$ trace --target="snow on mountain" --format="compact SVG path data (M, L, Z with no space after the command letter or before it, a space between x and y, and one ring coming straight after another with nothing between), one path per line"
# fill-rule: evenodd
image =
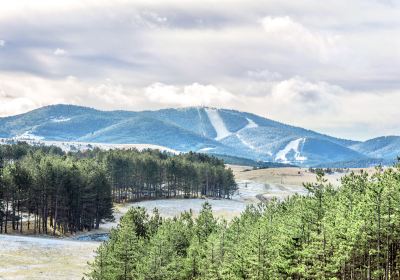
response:
M245 119L249 122L248 123L243 129L256 128L258 127L258 124L257 124L252 120L248 118Z
M217 137L216 135L215 140L220 140L227 137L232 134L226 127L223 120L219 114L218 111L219 110L207 108L205 110L211 123L213 126L217 134Z
M59 148L66 152L75 151L84 151L91 150L95 148L99 148L103 150L118 149L136 149L140 151L147 149L157 150L174 154L179 154L179 151L162 146L153 144L116 144L106 143L84 142L77 142L73 141L69 142L65 141L48 141L41 139L37 137L29 137L32 136L27 133L28 137L22 138L15 138L11 139L5 138L0 138L0 145L11 144L22 140L27 143L34 146L54 146Z
M253 150L257 150L258 149L249 142L247 142L245 138L241 135L239 134L241 133L237 133L236 135L239 140L246 146Z
M19 141L32 140L39 141L44 139L44 137L40 136L38 136L34 134L30 131L25 131L25 132L19 135L14 136L13 139Z
M52 122L58 123L61 122L66 122L71 120L71 118L61 117L56 118L52 119Z
M238 131L237 130L236 135L241 142L246 146L253 150L257 150L257 147L256 147L249 142L244 136L240 134L243 131L247 129L256 128L259 126L252 120L248 118L245 119L248 121L248 124L244 127Z
M353 145L350 148L354 150L367 155L374 158L388 158L392 160L396 159L397 156L400 156L400 136L383 136L385 137L380 137L368 140L364 142Z
M200 149L196 152L203 153L205 153L210 151L216 148L211 147L207 147L205 148Z
M295 161L303 162L303 161L307 160L307 157L301 155L302 146L303 146L306 140L306 138L300 138L289 142L282 150L278 151L278 152L275 157L275 161L281 162L284 163L289 163ZM293 152L292 156L293 160L289 160L288 157L289 153L290 153Z
M102 111L90 108L70 105L54 105L37 109L21 115L0 118L0 137L20 141L37 142L59 146L64 149L85 149L97 146L103 149L117 147L156 148L172 152L186 152L191 151L244 158L252 160L294 164L304 166L317 166L334 164L339 167L342 162L349 166L359 166L382 159L393 160L400 152L400 137L384 137L361 142L337 138L264 118L253 114L233 110L198 107L135 112L127 111Z

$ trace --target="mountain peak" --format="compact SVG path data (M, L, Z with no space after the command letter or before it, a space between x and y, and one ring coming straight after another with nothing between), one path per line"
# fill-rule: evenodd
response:
M393 151L390 155L400 152L400 143L395 136L374 139L362 143L334 137L267 119L254 114L227 109L204 106L166 109L136 112L119 110L115 111L105 111L81 106L65 104L55 104L37 109L24 114L0 119L0 137L27 140L32 139L52 143L73 141L78 142L117 144L152 144L183 152L194 151L245 158L264 161L272 161L307 166L318 165L323 163L348 162L372 162L386 154L380 152L389 149Z

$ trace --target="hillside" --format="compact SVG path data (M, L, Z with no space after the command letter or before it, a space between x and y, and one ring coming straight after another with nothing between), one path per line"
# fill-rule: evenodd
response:
M110 144L152 144L182 152L192 151L244 158L256 161L265 161L303 166L329 165L330 163L338 165L343 161L348 166L362 167L370 162L380 162L393 160L400 152L400 137L383 137L361 142L337 138L298 127L285 124L249 113L232 110L201 107L192 107L180 109L166 109L154 111L131 112L127 111L102 111L90 108L70 105L54 105L40 108L24 114L0 118L0 137L21 140L33 139L39 141L80 142Z

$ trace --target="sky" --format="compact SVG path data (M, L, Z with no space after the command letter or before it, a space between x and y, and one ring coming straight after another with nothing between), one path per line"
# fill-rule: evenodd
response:
M204 106L235 109L254 113L275 120L344 138L363 140L384 135L400 135L400 0L301 0L231 1L221 0L209 1L144 0L126 1L82 0L76 1L56 0L0 0L0 117L22 113L42 106L61 103L87 106L107 110L122 109L135 111L173 107Z

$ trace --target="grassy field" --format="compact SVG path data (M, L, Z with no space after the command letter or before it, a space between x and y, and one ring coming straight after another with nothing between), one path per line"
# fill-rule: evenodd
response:
M94 258L94 251L98 246L99 242L85 242L50 238L4 235L0 235L0 254L1 258L0 273L0 279L28 279L32 280L45 279L56 279L60 280L81 279L88 268L87 262Z
M301 186L305 183L311 182L316 182L316 174L309 172L308 168L289 167L287 168L274 168L258 169L254 170L250 167L246 166L240 166L228 165L234 171L235 177L237 181L242 181L247 180L265 184L277 184L293 186ZM351 169L347 172L341 173L326 174L325 176L332 185L336 186L340 185L340 181L341 177L342 177L350 172L358 173L362 170L369 172L367 173L372 173L376 170L373 168L369 168L365 169Z

